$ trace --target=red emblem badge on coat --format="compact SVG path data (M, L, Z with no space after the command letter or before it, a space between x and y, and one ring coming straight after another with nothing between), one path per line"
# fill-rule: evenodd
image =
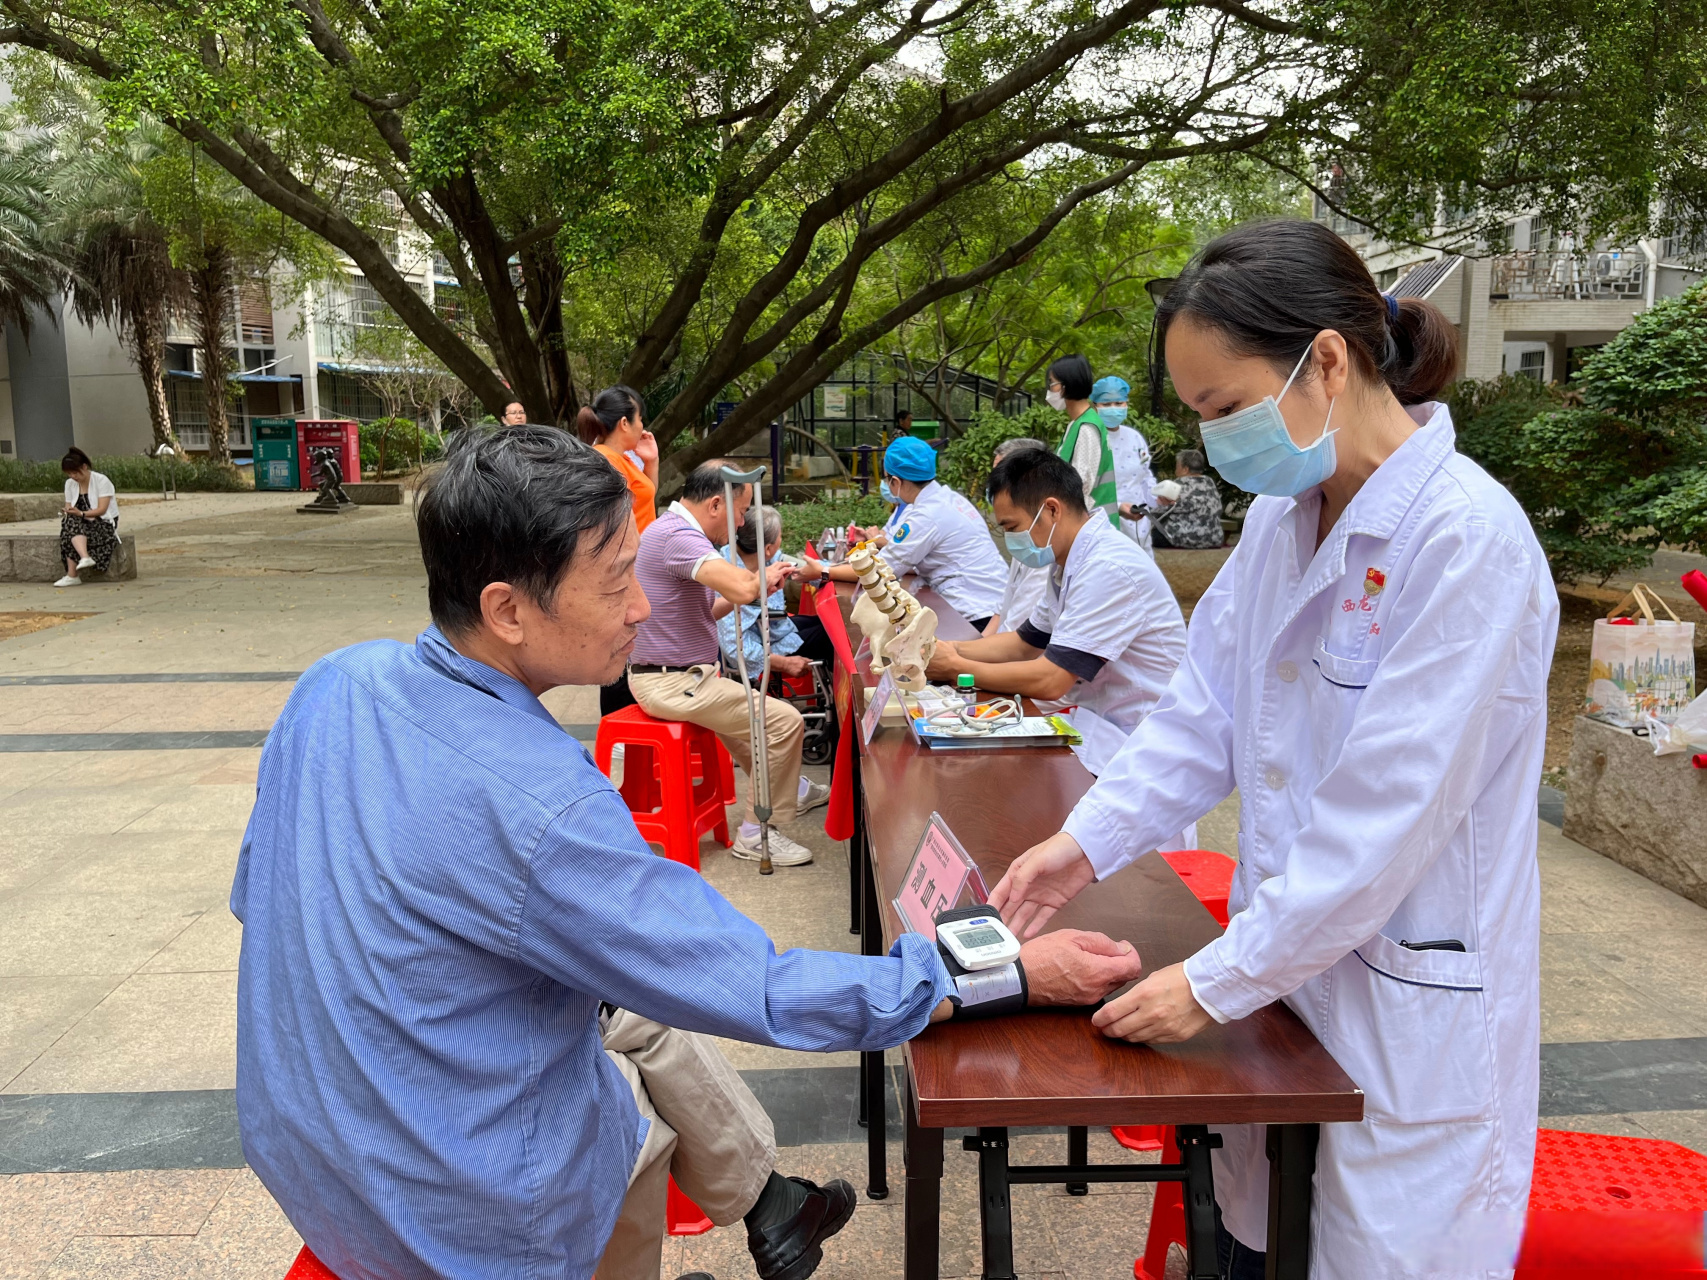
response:
M1386 581L1385 574L1374 567L1369 567L1366 572L1363 586L1364 594L1370 597L1378 596L1383 589Z

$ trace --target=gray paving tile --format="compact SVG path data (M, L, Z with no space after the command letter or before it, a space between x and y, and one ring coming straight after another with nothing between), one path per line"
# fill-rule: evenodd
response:
M1707 1104L1707 1037L1592 1043L1556 1043L1541 1046L1541 1116L1693 1110Z

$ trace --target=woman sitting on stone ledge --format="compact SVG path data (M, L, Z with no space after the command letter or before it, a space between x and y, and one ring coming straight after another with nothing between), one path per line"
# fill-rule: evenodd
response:
M58 547L67 567L66 575L54 583L57 588L81 585L80 572L91 567L105 573L119 546L117 531L118 515L116 489L108 477L92 470L90 459L82 450L72 446L62 460L62 470L67 476L64 492L65 501Z

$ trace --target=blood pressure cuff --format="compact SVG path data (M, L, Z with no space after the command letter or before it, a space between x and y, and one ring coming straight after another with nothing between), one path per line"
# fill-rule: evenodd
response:
M1022 1011L1027 1007L1028 987L1022 962L1018 960L1000 968L972 973L964 970L947 947L938 941L938 951L951 978L951 988L947 996L953 1006L953 1020L963 1020L1003 1015ZM999 914L985 904L944 910L934 918L938 925L956 920Z

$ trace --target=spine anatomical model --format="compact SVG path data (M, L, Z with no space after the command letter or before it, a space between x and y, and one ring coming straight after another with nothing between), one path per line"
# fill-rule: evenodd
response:
M899 585L889 565L874 554L869 544L860 544L849 556L848 563L855 569L862 587L875 606L898 628L919 611L919 605L915 598Z

